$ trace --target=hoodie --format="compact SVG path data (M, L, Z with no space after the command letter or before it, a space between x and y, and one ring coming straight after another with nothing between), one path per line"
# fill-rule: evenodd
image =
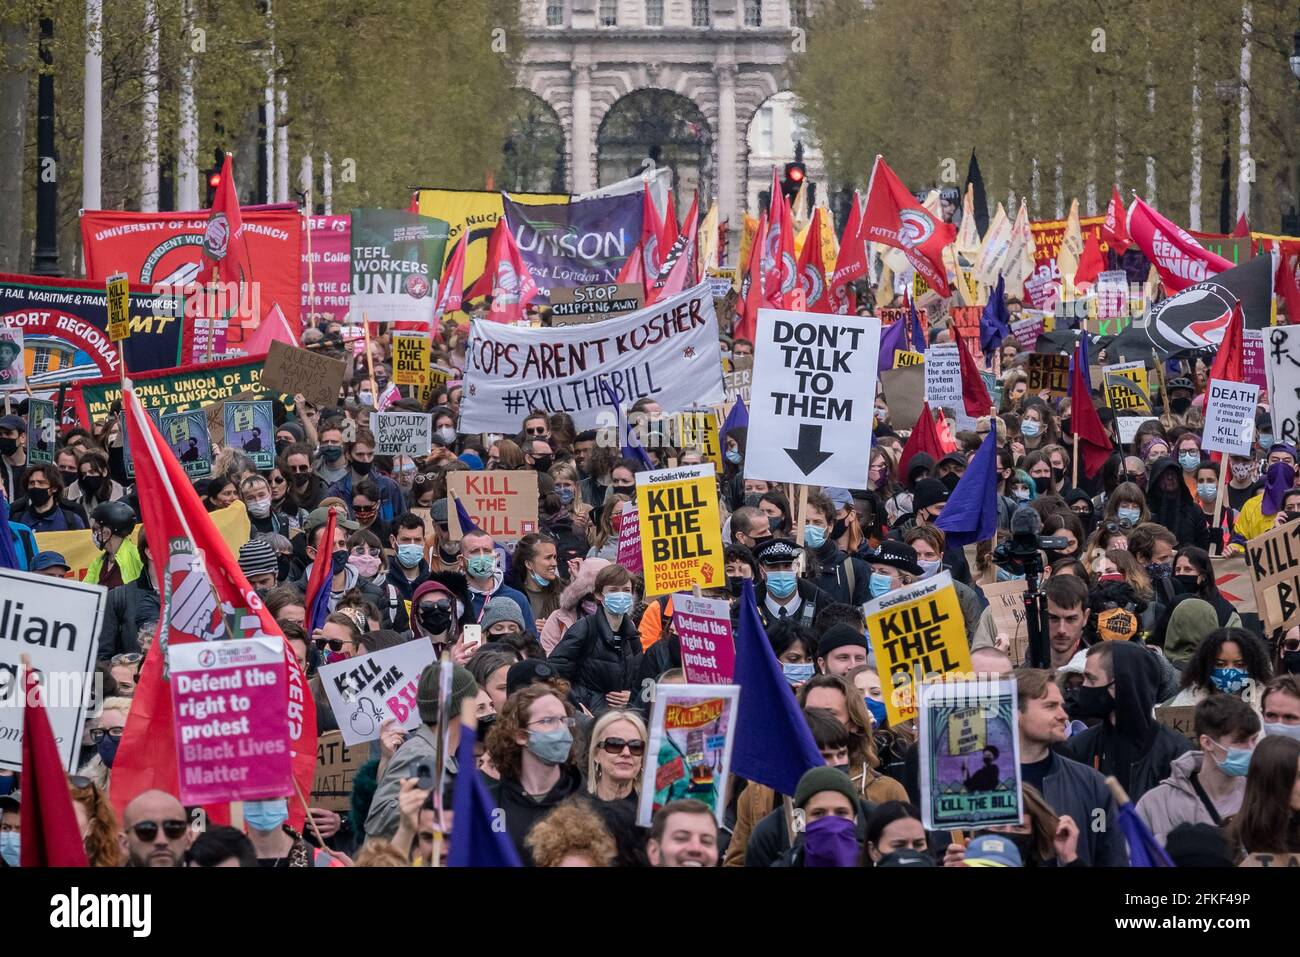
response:
M567 630L583 614L578 606L583 598L593 593L596 574L611 562L600 558L587 558L582 560L577 574L561 593L558 609L547 618L540 637L541 646L548 656L561 639Z
M1220 820L1216 821L1198 794L1192 782L1192 775L1201 767L1203 751L1193 750L1181 755L1171 762L1169 775L1156 787L1145 794L1136 804L1136 810L1155 838L1163 847L1170 831L1181 824L1187 823L1217 826L1237 813L1240 809L1246 786L1245 776L1232 779L1235 789L1225 798L1213 804Z
M416 588L411 601L409 621L413 639L430 638L423 631L417 610L423 597L432 593L442 594L452 599L459 614L452 614L452 624L447 643L454 643L457 634L466 620L473 621L472 617L468 619L468 603L463 596L457 596L457 590L445 581L446 575L439 575L437 579L427 580Z
M1213 606L1201 599L1193 597L1185 597L1174 607L1170 616L1164 639L1164 654L1176 667L1183 668L1192 657L1198 645L1211 632L1220 627L1218 616Z
M1146 492L1147 506L1152 521L1163 526L1172 532L1182 546L1193 545L1203 549L1208 548L1211 537L1207 517L1193 499L1185 483L1181 466L1173 458L1163 457L1156 460L1152 465ZM1162 488L1164 475L1172 474L1175 479L1175 487L1172 492L1165 492Z

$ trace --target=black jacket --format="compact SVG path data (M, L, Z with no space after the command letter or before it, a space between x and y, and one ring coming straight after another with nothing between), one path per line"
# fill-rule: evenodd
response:
M1126 843L1118 829L1116 806L1102 775L1091 767L1053 752L1050 767L1044 779L1043 797L1058 816L1069 815L1079 829L1077 851L1079 864L1087 866L1128 866ZM1099 819L1098 810L1104 812L1104 820ZM1066 747L1077 738L1066 741Z
M830 539L814 553L822 572L812 581L836 602L860 606L870 599L870 566L860 558L846 554Z
M1173 533L1181 547L1191 545L1208 550L1211 537L1208 521L1203 511L1192 498L1184 480L1181 466L1173 458L1161 457L1152 464L1150 477L1146 489L1147 505L1153 522L1160 524ZM1172 494L1161 490L1161 479L1167 474L1174 474L1176 487Z
M793 850L790 843L783 802L778 802L777 806L755 825L745 849L744 867L802 866L803 834L797 835ZM855 820L856 837L860 848L865 840L866 821L875 806L872 802L858 799L859 811Z
M834 599L814 583L802 577L797 579L797 593L803 602L793 614L796 621L811 627L817 611L826 605L833 603ZM756 604L765 629L769 629L781 620L779 616L772 614L766 603L766 587L764 582L756 580L755 585Z
M680 637L673 633L662 637L657 641L641 656L634 681L634 690L628 707L639 711L648 723L653 701L650 695L642 692L650 685L656 683L660 675L670 669L682 667Z
M139 652L138 631L147 622L156 622L160 617L160 597L150 583L147 570L138 579L121 586L109 590L105 606L105 613L100 635L97 656L99 660L109 660L116 654Z
M632 691L634 699L639 689L635 684L643 653L639 633L629 616L624 616L617 635L612 630L602 608L594 613L579 619L567 631L548 659L559 675L571 683L574 698L596 716L610 709L604 694L614 691Z
M484 775L482 779L491 801L504 812L506 831L525 865L531 866L534 862L525 844L525 838L535 823L544 817L560 803L572 795L584 792L582 773L573 765L566 765L561 768L561 777L551 791L538 799L525 794L518 780L504 778L493 780Z

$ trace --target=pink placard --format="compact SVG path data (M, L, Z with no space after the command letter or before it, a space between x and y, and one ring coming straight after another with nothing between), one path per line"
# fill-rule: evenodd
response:
M733 678L735 665L735 651L728 602L716 599L696 598L692 594L678 593L673 595L673 627L681 642L681 659L689 684L730 684Z
M1263 389L1267 388L1265 365L1264 340L1263 330L1243 330L1243 362L1244 378L1247 383L1258 386Z
M350 300L350 215L331 215L310 217L310 258L306 240L302 243L301 286L301 314L304 327L332 320L346 323Z
M638 508L630 502L624 505L620 518L618 538L617 563L632 573L640 573L643 569Z
M293 794L289 733L287 672L282 645L279 637L171 644L168 648L181 801L188 805L285 797Z

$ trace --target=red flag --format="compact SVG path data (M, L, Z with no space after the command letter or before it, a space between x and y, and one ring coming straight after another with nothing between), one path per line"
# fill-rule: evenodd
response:
M167 645L257 636L282 636L280 628L248 581L184 472L128 382L123 399L133 435L143 438L133 457L143 525L150 545L150 555L158 561L159 591L163 598L157 638L151 645L139 677L125 731L114 761L110 797L120 819L128 803L143 791L156 788L178 796L179 786L170 679L164 675L164 659ZM316 765L316 719L314 701L291 647L283 644L288 669L287 716L295 779L305 796L310 793ZM289 796L290 824L301 830L305 814L302 803ZM211 819L219 823L229 818L225 804L207 810Z
M763 254L768 228L766 217L760 216L758 228L754 236L749 253L749 259L736 306L736 318L733 327L733 338L743 338L753 342L756 334L757 311L769 305L763 298Z
M1110 456L1113 447L1097 412L1085 379L1083 370L1084 362L1080 345L1076 345L1070 390L1071 400L1071 428L1073 435L1077 437L1081 459L1081 474L1090 478L1096 474Z
M898 475L900 482L905 482L908 474L907 470L912 456L921 452L929 454L936 462L947 453L936 429L934 418L928 403L923 403L923 408L902 450L899 463Z
M993 404L977 364L966 345L962 336L954 335L959 353L963 403L966 414L976 418L990 414Z
M250 356L264 355L269 352L271 341L277 341L296 347L300 344L278 304L274 303L244 347Z
M1089 231L1086 238L1084 248L1074 278L1074 284L1076 288L1093 284L1105 266L1105 259L1100 250L1100 243L1096 233Z
M637 244L626 260L616 279L616 283L634 283L639 284L644 292L646 282L645 257L642 244Z
M956 451L958 446L954 436L951 424L946 418L945 412L941 408L937 414L935 429L943 455Z
M464 298L473 299L490 294L492 299L487 318L499 322L508 323L526 318L526 308L538 292L536 284L524 263L504 216L497 223L490 237L484 271L469 290L465 291Z
M794 228L789 204L781 190L774 166L772 179L767 236L762 246L763 294L765 305L771 308L786 309L790 308L794 291L798 282L798 272L794 249Z
M1230 235L1235 238L1248 238L1251 232L1249 224L1245 213L1242 213Z
M1105 221L1101 228L1102 238L1107 242L1108 246L1118 254L1122 254L1132 244L1127 225L1127 213L1116 184L1113 188L1112 197L1108 205Z
M698 191L694 198L682 230L665 257L661 270L651 289L647 291L647 303L655 302L680 293L690 284L695 256L698 226Z
M952 224L939 221L916 200L881 157L877 155L869 185L865 211L862 221L862 238L901 248L909 262L935 292L944 297L951 295L946 268L942 258L943 249L956 239L956 229Z
M805 311L828 314L833 312L823 258L821 236L821 207L815 207L812 220L798 261L797 272L805 298Z
M1277 266L1274 280L1276 292L1286 306L1287 315L1289 323L1300 323L1300 243L1294 242L1274 241L1277 252Z
M234 184L231 154L227 153L224 159L218 187L215 194L203 240L204 267L200 269L198 283L217 281L235 284L252 281L252 267L243 224L241 211Z
M643 267L645 277L652 277L657 275L664 255L670 244L663 243L663 226L653 201L648 182L643 187L642 230L639 244L644 258Z
M468 230L466 230L454 249L444 269L441 281L441 287L433 318L434 324L446 313L459 311L462 307L466 248L468 240Z
M1243 340L1244 316L1240 300L1233 305L1229 320L1222 339L1215 354L1207 379L1216 379L1221 381L1244 382L1244 345Z
M1190 234L1174 223L1161 216L1141 199L1136 197L1129 209L1127 225L1133 240L1155 267L1161 281L1170 293L1178 292L1233 267L1233 263L1205 249Z
M39 680L32 669L24 668L25 701L22 728L21 769L22 799L20 808L21 840L20 867L87 867L88 863L69 789L67 777L43 702Z
M666 256L668 250L677 240L679 233L678 221L676 215L673 192L669 190L664 216L659 233L662 253Z
M849 213L840 242L835 268L830 280L830 295L833 313L847 314L854 309L849 282L868 274L868 261L865 241L861 237L861 202L859 193L855 191Z

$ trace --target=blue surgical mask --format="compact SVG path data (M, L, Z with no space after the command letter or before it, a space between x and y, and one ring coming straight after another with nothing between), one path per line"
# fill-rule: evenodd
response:
M1265 433L1261 432L1258 437L1260 448L1266 451L1274 444L1274 436L1270 433Z
M1207 503L1211 503L1215 501L1217 497L1217 484L1212 483L1198 483L1197 488L1197 494L1201 501Z
M869 697L865 697L865 703L867 708L877 726L881 726L885 723L887 711L885 703Z
M1042 427L1040 423L1034 420L1025 420L1021 422L1021 432L1024 437L1029 438L1035 438L1041 433Z
M811 663L781 663L782 671L786 681L793 687L809 680L815 672L815 666Z
M805 525L803 537L806 545L814 549L818 549L825 543L827 536L827 529L823 527L810 525Z
M1236 694L1241 692L1244 688L1249 675L1245 670L1233 668L1214 668L1211 674L1211 681L1220 692L1227 694Z
M1001 582L1025 579L1024 573L1019 574L1015 574L998 565L996 572L996 581Z
M797 587L797 575L792 571L778 571L768 573L766 577L767 589L776 597L782 599L790 597L795 591Z
M495 570L496 558L495 554L473 556L467 560L467 567L470 577L480 579L491 577Z
M575 497L575 493L573 488L568 486L556 486L555 491L561 503L566 506L572 503Z
M1136 525L1140 517L1140 509L1131 507L1119 507L1116 511L1116 515L1119 521L1131 525Z
M269 800L244 802L243 808L244 818L250 828L262 832L271 832L279 829L288 820L288 808L286 798Z
M1180 465L1184 471L1191 471L1197 467L1201 460L1201 458L1198 452L1187 451L1179 454L1178 459Z
M2 832L0 836L0 855L9 867L20 867L21 834L16 832Z
M542 588L546 588L550 585L550 581L534 572L530 572L531 579L536 585Z
M726 461L732 464L738 465L742 462L743 457L739 450L735 449L728 449L724 454Z
M1253 753L1253 748L1229 748L1215 741L1216 746L1226 751L1226 756L1221 762L1218 758L1214 758L1216 765L1226 775L1235 777L1244 776L1248 773Z
M566 761L572 749L573 737L569 729L565 727L551 732L530 732L526 748L545 764L552 766L560 765Z
M398 544L397 553L398 563L405 568L417 568L423 559L424 549L422 545L414 543Z
M942 566L942 560L922 560L918 559L918 563L921 567L923 572L921 578L929 578L938 572Z
M889 592L892 588L893 584L893 580L889 575L877 572L873 572L870 576L869 583L869 590L872 597L877 598Z
M625 615L631 610L633 603L633 597L631 592L609 592L604 596L603 601L606 611L614 615Z
M1282 723L1277 723L1263 722L1263 731L1266 736L1275 736L1288 737L1294 740L1300 741L1300 724L1294 725L1290 725Z

